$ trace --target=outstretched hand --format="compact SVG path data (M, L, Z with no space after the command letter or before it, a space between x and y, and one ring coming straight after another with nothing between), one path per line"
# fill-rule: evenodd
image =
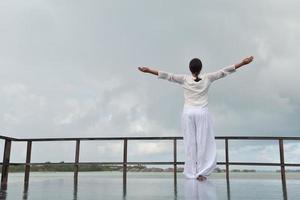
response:
M158 71L147 67L138 67L139 71L146 73L149 73L154 75L158 75Z
M138 69L142 72L146 73L149 72L149 68L147 67L138 67Z
M249 56L251 57L247 57L243 59L243 60L236 64L235 65L235 69L237 69L252 62L254 58L253 56Z
M246 58L245 57L242 61L242 64L245 65L246 65L252 62L254 58L255 57L251 56Z

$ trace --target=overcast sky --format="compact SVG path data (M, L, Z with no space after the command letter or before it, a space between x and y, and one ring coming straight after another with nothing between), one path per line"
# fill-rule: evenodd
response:
M155 0L149 1L133 0L127 1L69 0L11 0L0 2L0 131L2 135L24 138L32 137L143 136L180 136L180 118L183 102L183 95L180 86L138 72L136 67L144 65L176 73L189 73L188 64L191 58L198 57L204 62L203 72L210 72L239 61L245 56L253 55L256 59L252 64L225 78L214 83L210 89L209 108L213 116L215 136L245 135L256 136L300 136L300 94L299 89L300 25L299 2L291 0L255 0L246 2L234 0L204 1ZM249 159L263 161L278 162L277 142L248 142L244 143L232 142L231 157L236 161ZM33 144L33 161L74 161L74 143L58 143L54 145ZM167 142L129 143L131 160L164 159L171 159L171 144ZM81 161L102 160L120 160L122 155L122 145L118 142L112 143L82 144ZM286 143L287 160L299 163L300 143ZM14 144L12 152L12 161L25 161L25 144ZM220 141L218 148L220 161L223 157L224 145Z

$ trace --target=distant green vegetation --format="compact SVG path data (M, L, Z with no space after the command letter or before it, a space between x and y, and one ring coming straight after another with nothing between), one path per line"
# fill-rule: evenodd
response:
M74 165L72 164L67 164L63 162L56 164L48 162L44 163L46 164L36 165L32 165L30 169L31 172L73 172L74 170ZM123 166L121 165L113 165L93 164L80 164L79 167L79 171L87 171L85 172L94 171L123 171ZM173 172L174 168L168 168L164 169L157 167L150 167L150 168L145 165L139 164L135 165L127 165L127 171L134 172ZM26 166L22 165L10 165L9 170L11 172L24 172ZM257 172L256 170L252 169L232 169L231 172ZM214 171L216 173L224 173L226 169L222 169L217 167ZM287 169L286 172L300 172L300 170L291 170ZM182 172L184 168L180 167L178 169L177 167L177 172ZM2 166L0 166L0 170L2 170ZM280 170L276 170L276 172L280 172Z
M74 171L74 165L70 164L64 164L63 162L60 164L52 164L48 162L42 165L35 165L31 166L30 171L35 172L70 172ZM91 164L81 164L83 165L79 165L79 170L82 171L122 171L123 167L120 165L111 165ZM10 172L24 172L25 166L23 165L12 165L8 168ZM128 165L127 167L128 171L141 171L147 168L143 165Z

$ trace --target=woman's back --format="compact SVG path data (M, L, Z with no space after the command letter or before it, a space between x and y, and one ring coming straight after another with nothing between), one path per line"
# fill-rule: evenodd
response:
M196 106L204 107L205 106L208 104L208 91L210 84L210 82L205 73L204 75L200 76L200 78L201 80L197 82L193 79L196 79L191 75L186 75L185 80L182 85L184 92L185 105Z

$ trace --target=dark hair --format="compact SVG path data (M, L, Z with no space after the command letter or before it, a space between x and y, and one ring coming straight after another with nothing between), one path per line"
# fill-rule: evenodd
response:
M196 77L195 81L198 82L201 80L198 76L199 75L202 68L202 64L201 60L197 58L193 58L190 62L189 64L189 68L192 74L196 75Z

